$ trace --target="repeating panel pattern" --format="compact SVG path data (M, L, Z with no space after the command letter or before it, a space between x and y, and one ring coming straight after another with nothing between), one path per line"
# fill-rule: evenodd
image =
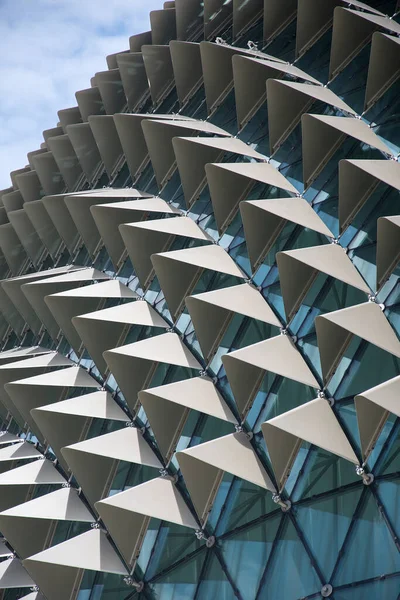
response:
M151 31L130 37L129 49L107 57L107 70L95 74L87 89L76 92L76 106L59 110L56 126L43 132L42 147L27 154L28 165L10 173L12 186L0 192L0 597L4 600L229 600L400 599L400 464L399 460L400 326L399 106L400 46L399 8L394 0L372 0L370 5L353 0L174 0L150 15Z

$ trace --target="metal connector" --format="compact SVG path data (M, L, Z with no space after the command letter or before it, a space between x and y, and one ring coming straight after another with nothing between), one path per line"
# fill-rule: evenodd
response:
M288 500L283 500L279 494L276 493L272 495L273 502L279 505L284 513L290 510L292 505L290 501Z
M142 591L144 587L144 583L143 581L139 582L134 581L134 579L130 576L126 577L124 577L124 581L127 586L135 588L138 592L141 592Z
M326 598L331 596L333 592L333 588L331 584L325 584L322 588L320 593L323 598Z
M364 485L368 486L372 484L374 480L374 475L371 473L366 473L363 467L357 464L356 469L356 474L361 477L362 477Z
M178 479L178 475L176 474L173 475L169 473L167 469L166 468L162 468L158 470L161 478L166 479L172 482L173 483L177 483Z
M204 531L200 529L195 531L195 535L198 540L205 540L207 548L211 548L215 543L215 536L213 536L207 537L204 532Z

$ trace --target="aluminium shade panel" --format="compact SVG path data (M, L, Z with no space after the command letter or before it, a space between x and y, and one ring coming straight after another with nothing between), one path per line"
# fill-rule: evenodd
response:
M145 466L155 470L160 470L163 466L154 452L137 428L133 427L125 427L116 431L67 446L61 449L62 455L76 477L85 492L86 496L93 505L109 495L111 486L116 473L117 468L120 461L131 463L140 466Z
M28 152L27 155L28 162L32 170L36 169L35 168L33 164L32 159L34 156L47 152L47 147L43 142L40 147L40 148L34 151ZM30 172L22 173L25 175L32 172L31 170ZM19 182L18 185L19 187Z
M320 385L299 351L290 337L282 334L224 355L222 360L236 404L242 419L246 416L251 407L266 371L271 372L279 376L288 378L318 390Z
M77 490L70 488L62 488L60 489L7 510L0 513L0 527L21 558L26 558L45 549L50 545L59 521L66 521L84 523L93 523L94 518L78 495Z
M118 54L116 58L122 84L126 98L128 107L131 112L136 112L149 96L150 92L143 56L141 52L128 53Z
M393 157L393 152L369 127L364 121L354 118L320 115L304 114L301 119L302 123L303 178L305 189L310 186L338 149L343 143L347 137L353 138L359 142L378 150L386 156Z
M173 39L175 39L177 34L176 29L176 14L175 7L171 8L164 6L164 10L154 10L149 13L150 23L151 27L152 43L154 45L166 45Z
M318 85L322 85L319 81L297 67L280 61L275 57L258 58L239 54L233 54L232 59L233 76L235 96L238 127L240 131L251 119L266 100L266 82L271 78L280 78L286 76L292 77Z
M24 200L19 189L14 191L6 194L3 194L2 199L3 205L7 213L22 208Z
M186 297L186 304L204 357L208 363L212 356L217 352L218 348L234 314L239 314L271 325L277 328L281 328L281 323L270 306L255 287L247 283Z
M134 53L136 52L140 52L143 45L152 45L152 34L150 30L145 32L139 33L132 36L129 39L130 52Z
M49 138L56 137L62 135L63 135L64 132L62 127L57 127L49 129L43 131L43 137L46 144L48 146L47 142Z
M244 432L240 432L221 437L178 452L176 456L186 484L200 521L204 527L211 509L224 472L229 473L275 493L275 488L257 455L253 449L247 436Z
M112 115L119 112L122 112L126 104L126 99L120 73L118 68L110 70L96 73L96 84L103 102L104 107L106 114Z
M21 241L23 247L32 264L38 267L46 252L45 248L25 210L22 207L22 209L9 212L8 215L10 222L13 227L16 234Z
M60 239L64 243L70 254L73 254L79 240L79 235L76 227L64 202L64 198L66 194L57 194L43 197L41 201L51 220L57 232Z
M203 83L203 74L200 50L200 46L198 43L179 41L170 41L170 48L171 58L177 94L181 106L185 105L194 95Z
M400 377L395 377L375 387L365 391L355 397L355 405L362 452L363 452L363 458L367 460L374 447L390 413L399 416L399 405L398 398L400 382Z
M69 125L80 123L82 122L82 118L80 110L78 106L60 110L59 110L57 114L61 124L64 130L64 133L66 133L66 127Z
M203 24L203 13L201 0L175 0L175 11L177 35L177 40L181 41L185 41L190 39L195 31Z
M186 135L189 133L194 132L200 135L210 135L230 137L230 134L224 130L210 123L203 121L171 119L169 120L147 119L142 121L142 128L147 148L159 188L162 188L168 180L176 166L176 160L173 143L173 138Z
M367 4L354 0L349 1L345 0L327 0L323 3L318 0L299 0L298 4L296 38L296 59L302 55L313 46L332 25L334 15L334 11L337 6L351 6L352 8L365 10L378 15L385 16L381 12L372 7Z
M368 70L368 76L366 85L364 110L368 111L398 79L400 76L400 42L399 38L383 33L375 32L372 37L371 53Z
M378 290L400 263L400 216L393 216L391 217L382 217L377 220L377 252L376 256L377 272L377 285Z
M16 408L32 431L42 443L44 438L40 430L32 417L31 411L36 408L50 404L65 399L69 393L92 388L99 389L99 383L94 379L82 368L75 365L58 370L13 381L5 384L4 388L10 398L12 403Z
M79 179L82 175L83 171L68 134L64 134L54 138L49 138L47 142L61 173L69 191L73 190Z
M7 264L12 274L13 275L17 275L20 271L22 267L27 260L27 256L25 251L16 232L11 223L7 223L0 225L0 248Z
M330 80L337 76L371 39L374 32L378 28L398 35L400 32L400 24L386 16L377 15L366 12L355 11L347 8L337 7L334 12L332 39L329 74Z
M225 250L219 246L213 244L203 246L161 253L152 255L151 260L172 317L176 319L184 307L185 297L191 294L205 269L232 276L239 279L246 279L245 275Z
M7 213L4 207L0 207L0 224L7 224L9 221L9 217L8 219Z
M40 458L25 465L20 466L0 474L0 488L1 492L0 499L0 510L3 511L23 503L31 499L35 492L39 491L39 486L57 485L61 486L67 482L50 460L46 459L42 460Z
M82 346L82 341L77 332L72 321L73 317L102 308L107 301L119 301L132 300L138 298L137 294L121 283L117 280L108 280L103 282L49 295L45 297L45 301L58 324L74 350L78 355Z
M17 176L19 175L30 171L30 167L28 166L23 168L15 170L10 173L10 177L14 189L18 189Z
M38 177L36 171L33 170L26 173L24 173L16 177L19 189L25 203L35 201L39 199L43 195L43 191Z
M128 418L126 414L113 399L110 393L102 390L98 391L32 409L31 415L37 425L54 452L64 469L69 470L69 466L62 453L62 448L85 440L89 434L90 428L96 419L117 422L126 422Z
M204 26L204 38L207 40L211 40L215 38L215 36L231 22L233 14L232 2L226 2L223 0L204 0L204 12L203 16Z
M263 162L238 162L236 163L210 163L205 166L205 170L213 208L214 216L220 233L226 230L238 211L240 202L246 199L256 182L287 191L297 195L298 191L271 163Z
M208 42L204 41L200 43L200 48L204 83L208 112L210 114L214 112L223 101L232 89L234 84L233 57L239 55L253 58L266 59L274 58L261 52L248 50L222 43Z
M227 595L285 597L339 594L348 597L371 588L372 595L396 595L398 519L393 507L399 347L396 302L399 255L398 176L395 99L397 80L398 21L356 0L204 0L168 0L151 17L151 31L130 37L130 49L107 56L107 70L90 79L91 88L77 93L79 106L59 112L59 123L45 131L40 150L28 153L29 167L12 172L14 187L0 193L0 245L18 277L7 282L8 264L1 265L0 303L3 338L0 359L0 395L10 412L1 411L3 437L0 476L0 513L14 548L43 592L19 591L30 600L74 600L82 594L116 596L187 593L195 598L218 591ZM82 171L71 191L70 172L61 177L58 165L68 144L68 136ZM47 279L37 280L31 262L38 256L27 246L28 218L46 257L36 267ZM84 503L85 520L76 511L68 521L62 499L70 497ZM78 272L56 274L43 269L73 260L83 265ZM367 562L358 560L365 530L381 545L370 544ZM278 566L294 559L299 568L296 577L281 578ZM81 364L81 368L35 344L55 347ZM262 155L269 141L281 164ZM371 480L365 470L371 468L379 489L379 506ZM297 55L310 74L289 63ZM263 39L274 56L256 50ZM365 303L336 310L365 295ZM315 536L315 517L327 536ZM108 181L113 188L82 190ZM139 190L120 188L140 179ZM37 434L37 448L23 437ZM336 80L324 86L330 68ZM83 376L74 382L72 370Z
M327 88L320 86L313 86L303 83L276 80L271 78L267 82L268 124L271 155L278 149L296 126L301 121L301 115L310 110L315 102L321 102L331 106L342 113L346 113L353 116L357 116L356 112L338 96Z
M0 365L0 382L1 386L0 397L1 402L23 429L25 420L21 413L11 399L4 386L9 383L29 377L36 376L50 371L72 366L72 361L55 352L44 354L2 365Z
M237 420L210 378L202 376L176 382L140 391L138 397L145 411L159 448L167 461L171 459L189 414L189 410L195 410L219 419L236 424Z
M26 460L35 459L42 456L40 452L37 450L33 444L23 441L22 443L12 444L0 450L0 462L18 461L22 461Z
M128 405L133 413L137 412L139 403L138 398L138 392L149 386L158 365L159 364L173 365L185 368L192 372L201 370L201 365L192 353L184 344L176 333L168 332L104 352L103 356L110 370L113 374Z
M123 345L128 333L134 329L138 330L142 328L167 329L169 325L153 308L153 307L144 300L124 303L124 304L73 317L72 322L83 344L101 373L107 373L107 365L103 357L104 352Z
M339 161L338 167L339 173L339 218L340 232L343 232L352 221L371 195L376 189L379 184L383 183L400 191L400 166L396 160L358 160L346 159Z
M4 207L3 206L2 198L4 194L10 193L14 191L16 191L15 190L14 186L10 186L10 187L0 190L0 206Z
M291 320L309 291L318 273L321 272L325 274L360 290L366 294L366 300L371 292L368 286L351 261L342 247L337 244L329 244L321 246L316 246L289 251L279 252L276 256L281 288L287 321Z
M113 69L117 69L118 67L117 60L117 56L120 54L129 54L131 50L127 49L129 50L121 50L123 51L113 53L106 56L106 60L108 69L112 70Z
M233 24L233 37L236 38L243 35L263 14L264 4L264 0L233 0L233 14L232 18Z
M143 120L148 119L155 119L164 121L168 119L175 120L176 116L167 115L143 114L120 114L114 115L114 121L123 151L132 179L136 180L149 161L148 150L142 127ZM179 116L179 121L184 120L192 121L192 119L186 118Z
M123 492L96 503L96 508L111 532L120 551L129 565L133 565L137 558L151 518L160 519L167 522L174 523L183 527L197 530L198 526L197 522L179 491L173 483L166 478L155 478Z
M49 195L62 193L66 185L60 170L51 151L47 151L36 155L32 157L33 166L38 176L41 185L45 194Z
M54 546L34 555L23 561L24 566L38 584L44 595L50 598L56 597L60 600L69 600L77 595L85 569L93 571L111 573L128 576L126 569L108 540L105 532L100 529L91 529L91 530Z
M174 87L174 76L169 45L144 45L142 49L143 60L148 80L150 93L153 105L157 105L167 94Z
M46 279L58 275L76 270L73 266L68 267L57 268L18 277L12 278L2 281L0 285L18 312L29 327L35 334L39 333L41 325L41 321L33 308L30 304L22 290L21 286L27 283Z
M329 380L335 372L339 362L346 350L353 335L358 337L397 357L400 357L400 342L394 330L385 316L381 307L373 301L331 312L321 316L317 316L315 320L315 326L323 376L325 381Z
M25 202L24 209L44 247L45 247L53 259L56 257L62 243L59 235L50 216L46 210L42 201L40 200Z
M102 189L89 191L83 194L64 196L64 202L79 234L89 253L93 257L97 252L101 239L100 233L91 210L93 206L126 200L145 198L152 197L150 195L131 188L116 189L111 188Z
M67 133L83 171L88 181L92 181L95 174L101 162L101 158L89 123L84 123L80 124L70 125L66 127L66 133Z
M15 435L5 431L0 432L0 445L12 443L16 442L20 442L19 443L23 441L22 438L19 437Z
M265 162L266 157L238 139L230 137L221 138L215 137L211 138L189 137L177 137L173 139L174 151L187 207L191 207L200 194L207 182L205 171L206 164L222 162L224 155L234 154Z
M263 13L264 21L264 29L263 36L265 41L269 42L278 36L280 32L284 30L295 18L297 13L297 0L282 0L278 2L274 0L264 0L264 9Z
M119 226L125 223L130 223L142 221L146 219L153 214L164 215L177 214L179 211L165 201L158 197L151 197L147 199L139 198L135 200L120 202L92 205L90 210L100 234L102 240L114 265L118 266L125 255L126 249L119 231Z
M129 223L120 225L119 230L136 274L140 282L143 289L146 289L154 276L154 270L151 258L153 254L167 251L177 238L187 238L193 244L212 241L206 232L205 232L189 217L180 216L178 219L177 217L152 220L136 223Z
M91 115L88 120L90 126L100 155L106 171L110 179L114 175L115 171L122 160L123 152L121 144L114 121L113 116L105 115Z
M306 441L357 465L358 459L352 447L328 402L325 398L317 398L269 420L262 425L262 430L267 446L276 478L280 489L283 488L298 451L301 441Z
M98 115L105 114L105 110L103 102L98 87L93 87L87 89L76 92L75 95L80 112L82 116L82 121L87 122L89 116L94 115Z
M253 200L243 201L239 204L249 258L254 272L273 246L285 226L289 222L317 232L332 239L334 235L306 200L300 197Z
M56 339L59 333L60 328L57 322L54 318L45 300L45 296L99 281L110 279L107 275L95 269L88 268L86 269L79 269L70 273L54 276L44 280L39 280L31 283L27 282L22 285L22 290L34 310L47 330L50 336Z
M29 588L34 587L35 583L28 573L23 567L19 559L13 557L12 559L5 560L0 563L0 590L8 590L16 588Z

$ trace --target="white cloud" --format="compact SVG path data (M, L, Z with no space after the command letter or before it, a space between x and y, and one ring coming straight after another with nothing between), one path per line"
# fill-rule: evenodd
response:
M106 55L127 49L129 36L149 30L149 11L162 8L163 0L1 0L0 5L0 87L0 190L10 185L9 172L22 167L27 163L27 153L38 148L43 140L42 131L57 125L57 110L76 105L74 94L78 90L90 87L90 78L98 71L107 70Z

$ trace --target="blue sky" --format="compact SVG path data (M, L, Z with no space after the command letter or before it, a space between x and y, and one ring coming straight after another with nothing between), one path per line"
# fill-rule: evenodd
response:
M90 87L90 78L98 71L107 70L106 55L127 49L129 36L149 29L149 14L151 10L162 8L163 0L0 0L0 117L0 190L10 186L9 172L27 165L27 152L38 149L43 140L42 131L57 125L57 110L76 105L74 94L78 90Z

